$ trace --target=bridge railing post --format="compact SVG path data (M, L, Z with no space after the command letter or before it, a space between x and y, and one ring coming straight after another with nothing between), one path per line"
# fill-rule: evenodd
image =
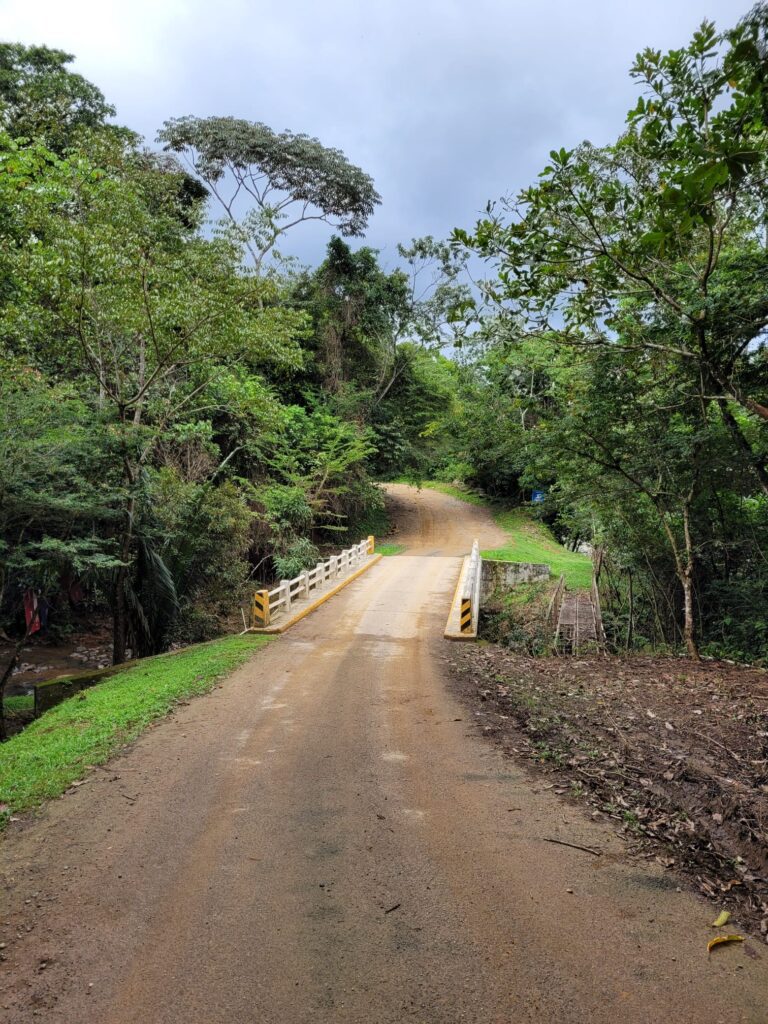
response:
M269 592L266 590L261 590L254 593L253 597L252 612L252 623L254 627L263 628L270 624L270 607Z

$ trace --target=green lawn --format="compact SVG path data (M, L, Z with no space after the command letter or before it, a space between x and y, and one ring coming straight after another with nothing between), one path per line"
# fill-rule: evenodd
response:
M168 713L179 700L206 692L271 639L265 636L246 635L230 637L191 647L179 653L150 658L90 689L83 691L42 715L24 730L0 746L0 804L5 805L0 814L0 824L11 812L24 810L59 795L93 766L104 762L119 748L133 740L154 720Z

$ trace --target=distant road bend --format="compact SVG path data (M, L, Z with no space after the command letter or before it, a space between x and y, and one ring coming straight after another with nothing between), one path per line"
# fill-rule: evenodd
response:
M768 956L705 955L713 908L682 891L658 868L629 862L612 831L558 797L487 744L469 711L450 695L443 669L456 649L441 637L462 556L476 535L486 548L504 541L487 513L437 493L392 487L406 553L383 561L235 673L220 689L185 706L77 789L0 840L0 922L12 923L15 938L1 964L0 1018L6 1024L388 1024L507 1024L513 1020L549 1024L765 1023L768 1019ZM542 841L549 836L604 850L602 857Z

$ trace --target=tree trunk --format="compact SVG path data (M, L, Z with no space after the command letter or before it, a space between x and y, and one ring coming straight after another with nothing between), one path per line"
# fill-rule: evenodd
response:
M694 660L700 660L699 652L695 641L693 599L693 584L692 575L689 571L685 571L682 576L681 581L684 593L684 637L687 650L690 657Z
M124 566L117 570L114 588L113 605L113 665L121 664L126 660L127 640L127 614L125 598L125 585L127 570Z
M113 664L120 664L126 660L126 655L128 632L128 612L126 604L125 587L128 576L132 542L135 507L135 497L131 495L126 512L126 523L121 545L120 557L123 564L118 569L116 573L113 594ZM130 486L133 485L134 475L128 465L125 472Z
M684 558L665 515L661 514L662 524L669 541L674 558L676 575L683 589L684 603L684 618L683 637L689 656L697 662L700 658L695 638L694 610L693 606L694 554L690 529L690 509L693 493L692 491L684 501L682 512L684 530L685 552Z
M628 623L626 641L626 649L629 650L633 644L634 634L634 600L633 577L631 569L628 572Z
M760 487L764 494L768 495L768 472L763 460L754 452L748 440L743 433L737 421L731 411L726 400L721 398L718 403L723 418L737 446L742 452L756 474Z

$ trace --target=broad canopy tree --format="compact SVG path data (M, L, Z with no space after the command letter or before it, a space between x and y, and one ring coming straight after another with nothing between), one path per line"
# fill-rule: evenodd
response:
M220 204L231 229L250 254L255 271L260 273L265 259L285 233L302 222L323 221L333 226L344 236L362 236L370 217L381 200L370 177L347 159L340 150L324 146L320 141L305 134L288 131L275 132L265 124L229 117L202 117L186 116L167 121L157 137L167 149L179 155Z

